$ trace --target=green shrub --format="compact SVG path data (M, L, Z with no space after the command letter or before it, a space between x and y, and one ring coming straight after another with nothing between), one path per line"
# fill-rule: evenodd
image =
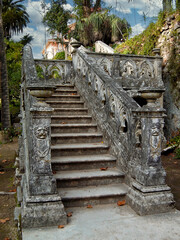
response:
M165 21L165 18L166 16L164 12L160 12L157 19L156 23L150 23L146 30L144 30L141 34L137 35L130 39L129 39L123 43L119 44L115 49L115 51L116 53L127 54L146 55L150 55L151 56L153 54L152 51L156 46L157 41L161 33L161 28L163 25Z
M56 54L53 59L58 60L64 60L65 58L65 51L60 52L56 53Z
M175 147L176 158L179 158L180 160L180 130L179 130L173 135L175 135L167 144L167 146L175 146Z

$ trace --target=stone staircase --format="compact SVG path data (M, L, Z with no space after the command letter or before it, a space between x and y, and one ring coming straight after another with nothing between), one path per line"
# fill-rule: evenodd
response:
M102 134L98 130L97 124L95 123L77 92L74 86L69 84L64 85L58 85L56 91L51 97L47 99L47 103L51 105L54 109L54 113L52 117L51 130L51 140L52 144L51 148L52 162L52 169L57 182L58 191L65 207L87 206L89 204L96 205L94 204L114 203L120 200L124 200L127 192L127 186L123 183L125 174L116 168L116 158L109 154L109 146L104 143Z

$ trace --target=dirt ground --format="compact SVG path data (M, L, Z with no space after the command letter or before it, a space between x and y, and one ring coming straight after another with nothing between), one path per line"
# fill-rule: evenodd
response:
M0 144L0 240L17 240L18 238L18 233L17 229L16 224L14 221L14 209L16 205L16 187L14 184L14 178L15 172L14 163L16 155L16 152L18 148L18 139L16 138L12 140L14 141L13 142L4 144Z
M16 205L16 187L14 184L14 178L15 172L14 163L16 155L18 148L18 138L14 138L12 143L0 144L0 193L1 191L0 198L0 240L18 240L18 233L16 225L14 221L14 209ZM163 166L167 173L167 183L171 188L174 195L175 202L175 207L180 210L180 159L176 159L174 153L169 153L162 156L162 160ZM8 194L2 194L2 192L10 193Z
M176 158L174 153L169 153L165 155L162 155L162 163L164 168L165 168L167 175L166 179L167 185L171 187L171 190L174 196L175 203L175 207L179 210L180 210L180 159L178 159Z

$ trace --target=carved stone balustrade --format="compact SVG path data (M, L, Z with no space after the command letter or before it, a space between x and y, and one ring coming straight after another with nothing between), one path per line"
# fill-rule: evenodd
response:
M93 53L88 53L89 56L95 59L96 63L107 73L121 86L126 90L130 90L132 94L132 90L137 93L141 88L150 88L148 89L155 88L164 89L164 85L162 79L162 58L157 55L155 57L147 56L128 55L122 54L117 54L99 53L101 54Z
M51 94L54 87L54 83L39 79L37 73L30 46L26 46L24 49L22 72L21 95L21 114L22 132L21 141L22 145L20 145L21 151L20 162L23 162L24 168L24 172L21 183L21 187L23 198L21 205L21 219L22 227L37 227L61 224L66 224L67 220L66 214L60 197L57 193L56 182L52 172L51 163L51 115L53 110L49 105L44 102L42 98L47 97Z
M39 79L48 81L53 82L56 84L64 83L68 82L71 77L72 69L72 62L67 60L49 60L35 59L36 68Z
M103 42L101 41L96 41L95 44L95 52L100 53L114 53L114 49L109 46Z
M124 171L126 176L125 182L129 187L129 191L127 195L127 201L134 210L141 215L168 211L174 202L170 189L165 182L165 172L161 163L161 147L164 137L163 133L164 119L165 114L162 105L162 98L164 89L161 66L162 60L159 56L151 57L143 56L94 53L87 51L81 45L73 54L73 61L43 60L33 60L32 53L30 46L26 46L24 50L22 71L21 94L21 115L22 131L19 160L20 170L23 174L21 183L21 187L23 194L23 200L21 204L22 227L34 227L66 224L67 220L66 214L60 196L57 194L56 183L52 173L51 164L51 115L53 110L49 105L44 102L43 98L49 96L56 85L69 82L74 84L89 110L92 116L96 120L105 140L110 146L110 152L117 157L117 166Z
M117 164L126 174L126 183L130 186L127 201L133 208L137 212L141 215L160 212L168 211L174 202L170 189L165 183L165 172L161 164L161 145L164 137L163 133L164 119L164 109L159 105L155 104L156 100L161 96L164 89L161 76L161 58L157 57L147 57L98 54L85 52L81 46L73 56L73 64L75 75L75 84L77 88L97 122L106 140L111 143L111 147L110 151L117 156ZM144 104L142 107L127 93L125 85L123 86L122 81L127 82L131 80L133 82L132 86L137 89L139 96L146 98L148 104ZM114 71L119 77L119 82L113 75ZM118 64L117 68L114 67L114 63Z

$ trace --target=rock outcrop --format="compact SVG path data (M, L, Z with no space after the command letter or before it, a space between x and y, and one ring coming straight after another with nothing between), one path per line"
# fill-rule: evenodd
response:
M166 89L164 96L164 107L166 110L167 117L165 119L165 134L168 140L175 134L180 127L180 63L180 21L179 14L176 13L169 17L167 19L164 25L161 30L161 34L158 40L157 47L161 48L161 55L163 58L163 79Z

